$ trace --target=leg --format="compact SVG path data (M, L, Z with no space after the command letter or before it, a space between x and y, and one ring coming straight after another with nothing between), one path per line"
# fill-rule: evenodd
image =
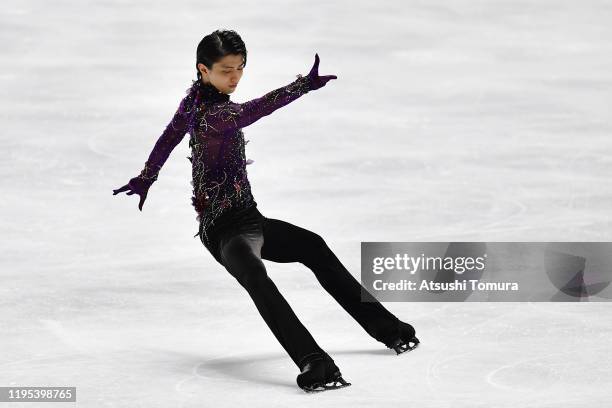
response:
M271 261L284 263L291 262L300 262L313 271L317 279L323 287L372 337L381 342L388 344L397 337L399 320L379 303L372 295L368 293L343 265L327 245L323 238L313 232L281 220L266 218L264 225L264 244L261 250L262 258ZM361 301L361 294L362 288L368 301Z
M324 355L323 351L297 317L274 283L269 277L260 256L262 237L260 233L246 233L232 236L222 241L220 249L221 258L225 267L247 291L253 300L260 314L264 319L277 339L290 356L300 370L313 355Z

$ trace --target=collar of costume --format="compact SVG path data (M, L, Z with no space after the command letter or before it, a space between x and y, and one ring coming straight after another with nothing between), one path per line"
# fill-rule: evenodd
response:
M217 102L224 102L229 101L229 95L221 92L210 83L205 83L199 80L199 85L201 92L201 97L204 101L216 103Z

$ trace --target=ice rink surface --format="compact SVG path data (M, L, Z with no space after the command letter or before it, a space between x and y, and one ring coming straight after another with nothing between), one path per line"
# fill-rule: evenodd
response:
M360 241L610 241L612 148L610 110L612 96L612 3L608 1L418 1L372 2L340 1L208 2L24 1L6 3L0 12L2 108L1 213L0 386L76 386L79 407L416 407L607 407L612 383L611 304L602 302L552 303L384 303L398 318L413 323L422 342L418 350L398 356L367 335L322 288L304 265L266 263L268 272L314 337L333 357L352 387L316 395L305 394L294 384L298 371L262 320L247 294L193 236L197 229L191 195L188 137L174 150L139 213L136 196L112 196L112 192L137 174L195 75L195 49L201 37L220 27L238 30L250 53L242 82L231 99L241 103L286 84L310 69L317 51L321 57L320 74L336 74L338 79L245 129L250 179L259 210L267 217L286 220L321 234L349 270L359 279Z

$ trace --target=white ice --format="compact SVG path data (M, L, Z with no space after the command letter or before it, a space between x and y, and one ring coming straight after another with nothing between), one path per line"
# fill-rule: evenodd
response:
M257 97L306 73L319 52L321 74L336 74L338 79L245 129L250 179L259 210L268 217L282 219L320 233L351 272L359 278L361 241L610 241L612 148L610 110L612 96L612 3L604 0L323 2L301 0L288 2L150 2L26 0L4 4L0 13L1 143L1 206L0 386L77 386L77 407L350 407L365 406L466 407L566 407L607 406L612 381L610 304L603 302L557 303L384 303L399 318L414 324L423 343L417 351L397 356L366 334L322 288L304 265L266 263L268 272L313 336L334 358L352 387L316 395L305 394L295 385L296 367L270 332L246 293L193 236L197 229L191 197L187 136L171 155L140 213L136 196L113 196L111 192L137 174L195 75L195 48L201 37L217 28L236 29L249 49L246 74L232 99L239 102Z

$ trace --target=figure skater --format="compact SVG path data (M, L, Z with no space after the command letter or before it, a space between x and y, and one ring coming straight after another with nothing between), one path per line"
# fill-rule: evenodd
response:
M113 195L123 192L140 195L138 207L141 211L149 189L171 152L183 138L186 133L190 134L193 194L192 201L199 223L198 236L208 251L247 291L261 315L277 339L300 370L296 384L305 391L322 391L351 385L343 379L333 359L320 347L300 321L268 275L262 259L282 263L299 262L309 268L326 291L374 338L399 354L415 348L419 343L412 326L399 320L363 289L368 301L361 301L362 286L341 263L320 235L285 221L265 217L258 211L247 176L246 166L252 162L245 158L245 141L242 129L309 92L325 86L335 75L319 76L318 69L320 60L317 53L313 65L307 76L297 75L297 79L256 99L243 103L230 102L230 96L237 88L247 62L247 50L240 36L234 30L217 30L202 39L197 48L196 58L197 80L193 80L171 121L157 141L140 174L118 189L113 190Z

